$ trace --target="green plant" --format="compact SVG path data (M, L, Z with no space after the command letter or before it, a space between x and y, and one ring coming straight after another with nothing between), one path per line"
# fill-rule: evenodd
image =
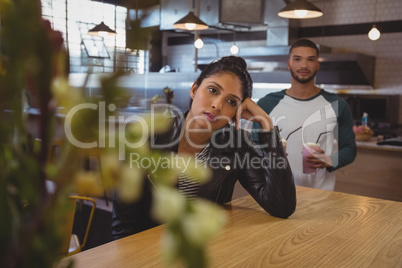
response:
M179 172L190 172L196 179L205 180L209 177L209 170L168 165L163 167L153 165L146 168L132 168L125 160L132 152L149 159L168 158L163 153L151 150L147 142L139 146L125 146L123 152L118 145L136 144L152 131L146 127L156 125L153 131L162 132L170 125L165 116L156 114L142 116L146 124L131 122L122 132L109 132L102 127L98 112L104 106L104 118L116 117L115 100L124 97L124 91L119 88L118 81L123 73L106 74L101 81L101 98L95 101L84 97L83 90L71 87L68 82L68 59L61 34L51 29L50 24L42 19L40 0L0 0L0 15L1 21L0 52L0 210L2 214L0 222L0 267L51 267L62 258L59 251L63 239L58 226L63 225L63 216L69 208L68 197L72 192L84 195L98 195L102 184L109 189L116 189L124 197L131 200L139 197L142 182L146 174L150 175L156 185L154 213L156 218L166 223L166 229L164 255L170 264L180 262L189 267L204 267L207 263L205 248L206 242L218 231L225 221L225 215L216 207L206 202L198 201L190 202L183 198L174 188ZM61 160L53 164L47 160L55 137L55 122L60 113L64 114L67 125L76 140L86 144L98 141L96 148L102 159L103 183L91 172L79 169L76 163L82 149L68 137L64 137L65 148ZM23 101L27 93L39 111L36 138L27 124L29 117ZM55 192L49 192L45 184L49 180L55 184ZM101 146L101 140L109 142ZM76 109L83 106L92 108Z

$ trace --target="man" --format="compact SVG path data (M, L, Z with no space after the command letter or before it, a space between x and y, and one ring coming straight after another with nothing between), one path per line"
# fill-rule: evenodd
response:
M320 52L314 43L306 39L301 39L292 45L289 51L289 58L286 65L291 74L291 87L282 91L268 94L257 102L270 116L274 125L278 125L282 129L281 136L287 140L287 152L290 165L297 185L318 188L328 190L334 190L335 184L335 175L333 171L353 162L356 155L356 147L352 116L348 104L341 98L314 85L314 78L320 66L318 59ZM303 170L303 162L302 153L303 145L309 142L320 144L320 149L311 149L307 164L311 168L315 168L315 173L305 174Z

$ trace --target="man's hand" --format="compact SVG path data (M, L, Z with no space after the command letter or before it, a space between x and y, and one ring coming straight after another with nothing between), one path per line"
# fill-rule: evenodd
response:
M324 154L326 152L321 149L316 149L316 152L313 153L312 156L307 157L307 161L309 162L309 166L315 168L323 168L332 167L332 160L330 156Z

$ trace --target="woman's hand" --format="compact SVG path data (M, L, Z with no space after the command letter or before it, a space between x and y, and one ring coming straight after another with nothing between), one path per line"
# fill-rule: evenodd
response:
M258 105L252 100L249 98L245 98L239 106L236 113L236 129L239 129L240 125L240 119L245 119L254 122L258 122L261 126L263 131L271 131L273 128L273 124L271 119L265 111Z

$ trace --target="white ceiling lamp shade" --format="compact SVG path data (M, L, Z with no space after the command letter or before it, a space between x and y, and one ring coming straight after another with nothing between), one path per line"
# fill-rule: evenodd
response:
M280 10L278 14L278 16L285 18L294 19L308 19L322 17L323 13L318 7L312 4L306 0L295 0L289 4L285 7Z
M196 16L194 14L191 10L187 15L175 23L174 22L174 27L177 29L193 31L191 30L205 30L209 28L209 26L204 22Z
M93 28L88 31L88 34L91 35L95 35L104 37L109 36L113 36L117 35L117 33L109 27L102 21L101 23L97 25Z
M369 31L368 36L370 40L374 41L379 39L381 34L379 30L376 28L376 24L373 24L373 26L371 30ZM376 21L376 2L378 1L375 1L374 6L374 21Z

